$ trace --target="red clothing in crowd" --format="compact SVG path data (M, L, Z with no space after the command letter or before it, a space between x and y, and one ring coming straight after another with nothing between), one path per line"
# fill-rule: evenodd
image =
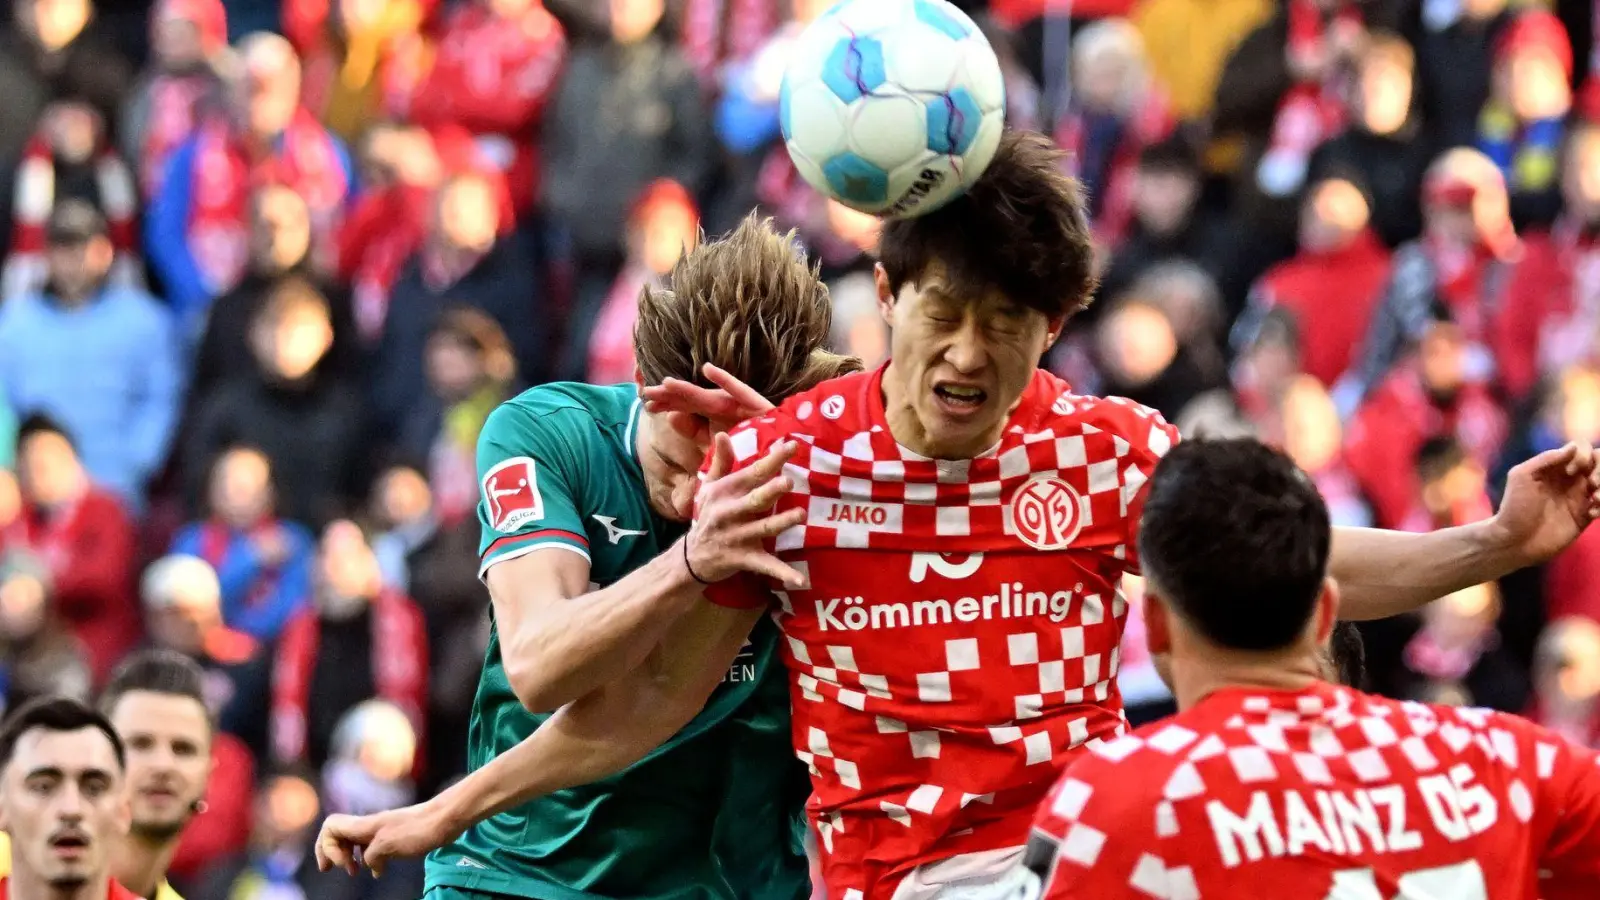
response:
M1546 564L1544 575L1544 605L1547 621L1555 621L1566 616L1584 616L1600 623L1600 529L1591 528L1584 531L1573 545Z
M1551 233L1532 236L1523 243L1523 254L1508 284L1493 333L1493 344L1503 387L1512 398L1526 397L1542 376L1574 364L1594 361L1595 334L1600 333L1600 240L1570 223L1558 223Z
M339 279L351 285L354 316L359 334L366 343L375 343L382 331L390 291L403 265L423 242L432 205L432 190L425 187L397 184L384 189L367 193L358 200L339 235Z
M480 152L507 176L516 208L527 209L538 196L540 168L536 135L545 107L553 93L566 53L565 35L557 19L536 2L518 23L507 23L480 3L466 3L447 13L441 24L436 58L411 104L410 121L431 130L450 124L461 126L474 135Z
M322 44L333 5L333 0L283 0L281 5L283 32L300 54L307 55ZM420 4L424 23L430 17L438 4L438 0L415 0Z
M1299 326L1303 370L1327 385L1333 385L1354 362L1390 271L1390 251L1369 231L1364 231L1345 247L1323 252L1305 251L1271 268L1258 283L1256 301L1270 308L1281 307L1292 313Z
M238 738L225 732L216 732L212 743L212 772L203 799L206 808L194 817L184 829L169 868L170 874L185 878L192 878L202 873L207 865L243 851L248 843L252 828L255 779L255 764L249 748Z
M37 555L48 569L53 609L84 645L96 682L101 684L114 666L139 638L141 627L134 589L137 544L134 526L120 502L110 493L93 487L75 502L49 516L36 507L25 508L17 520L0 536L0 550L19 550Z
M1508 428L1503 412L1483 387L1476 385L1462 386L1451 405L1439 406L1429 397L1414 366L1403 364L1368 398L1354 418L1347 434L1346 459L1373 507L1378 527L1400 528L1420 495L1420 484L1415 471L1415 454L1429 438L1453 435L1482 466L1491 467Z

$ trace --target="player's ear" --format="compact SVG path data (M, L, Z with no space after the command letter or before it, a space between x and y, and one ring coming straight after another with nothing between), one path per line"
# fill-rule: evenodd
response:
M642 389L645 385L641 369L637 365L634 372L633 379L635 382L636 386Z
M1148 583L1146 581L1143 612L1145 622L1148 650L1153 657L1170 655L1171 650L1171 634L1169 612L1165 604L1159 596L1150 592Z
M1046 350L1050 349L1057 342L1066 322L1066 316L1055 316L1048 319L1048 328L1047 337L1045 345Z
M1325 646L1330 640L1334 629L1337 624L1340 597L1337 582L1329 576L1324 578L1316 603L1314 615L1315 619L1317 646Z
M894 319L895 296L885 269L881 262L874 265L874 281L877 294L880 313L885 323L893 327Z

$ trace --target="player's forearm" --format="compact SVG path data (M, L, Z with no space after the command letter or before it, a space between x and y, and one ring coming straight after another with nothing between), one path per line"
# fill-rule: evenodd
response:
M555 710L625 676L642 662L676 620L703 600L703 586L688 573L680 543L674 543L660 556L611 585L567 602L549 604L514 635L504 637L502 653L514 690L529 708L539 712Z
M1334 528L1329 570L1341 589L1341 618L1352 620L1377 619L1409 611L1455 591L1503 577L1522 565L1509 541L1498 533L1492 519L1424 534L1364 528Z

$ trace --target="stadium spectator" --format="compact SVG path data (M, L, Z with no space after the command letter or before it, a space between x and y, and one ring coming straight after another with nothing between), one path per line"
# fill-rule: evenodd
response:
M228 446L243 444L259 447L270 460L276 486L275 507L281 517L315 526L334 517L356 497L357 469L366 451L364 417L359 391L330 368L328 355L335 338L327 299L304 281L291 281L277 287L253 319L249 336L255 370L223 382L199 405L185 439L183 458L191 509L199 511L211 463Z
M1493 509L1487 490L1487 479L1484 466L1468 454L1457 439L1450 436L1440 436L1425 441L1416 452L1414 468L1420 491L1411 511L1399 524L1400 529L1421 533L1482 520L1492 515Z
M212 862L199 882L189 889L188 900L268 900L273 897L310 898L326 896L318 893L315 885L327 883L319 879L314 859L306 849L315 832L321 808L314 775L301 769L278 770L264 778L253 807L254 822L247 851Z
M470 516L477 505L479 491L476 461L477 438L490 412L515 392L516 366L509 340L493 319L473 308L446 309L430 334L423 354L428 387L427 395L414 399L398 442L404 453L427 461L427 476L437 499L435 514L447 522Z
M573 50L547 116L542 138L544 149L543 207L567 231L577 271L578 291L603 292L614 280L623 258L622 226L635 199L650 182L666 176L696 196L709 185L715 147L709 111L688 60L672 45L660 26L664 0L610 0L609 32L604 39L583 40Z
M379 124L368 131L361 145L360 164L364 189L338 237L338 279L351 287L352 311L362 347L371 347L381 337L392 288L402 268L426 237L434 192L447 174L434 137L419 127Z
M138 193L131 170L110 142L105 123L93 106L71 99L54 102L42 112L39 128L23 150L22 158L3 183L13 185L7 200L10 243L0 280L0 300L43 290L49 277L48 250L48 222L55 207L70 198L85 201L105 215L115 255L108 282L121 287L144 287L136 230Z
M392 440L399 437L411 407L428 390L423 364L428 337L444 310L455 304L475 308L491 316L511 340L519 371L529 383L542 383L550 369L550 323L523 239L518 234L500 234L500 208L492 176L477 171L453 175L435 193L429 232L422 246L404 266L391 294L382 334L368 367L374 412L381 436Z
M1491 93L1491 68L1496 45L1510 18L1507 0L1452 0L1438 5L1422 18L1422 31L1418 39L1418 85L1423 115L1438 147L1471 146L1476 140L1481 112Z
M1600 372L1592 367L1572 367L1556 376L1542 393L1531 420L1519 432L1505 454L1508 461L1513 454L1531 452L1572 435L1571 439L1586 440L1588 435L1600 436ZM1587 616L1600 623L1600 534L1591 535L1586 532L1571 552L1557 557L1544 568L1541 589L1542 610L1549 620L1578 615Z
M346 519L329 524L321 536L313 603L292 618L277 647L272 697L271 738L273 759L282 765L305 762L319 769L330 757L337 725L347 712L368 699L384 699L401 708L417 730L419 748L425 739L423 717L427 704L429 653L422 612L408 596L384 588L376 558L361 528Z
M443 15L433 64L407 110L411 121L432 131L451 124L467 130L493 168L508 180L515 210L525 214L540 195L545 169L539 142L528 139L541 129L566 57L566 39L561 25L540 0L468 0ZM590 118L602 106L586 106ZM585 168L599 160L585 160Z
M276 516L271 462L258 448L236 445L221 453L212 465L208 493L208 518L185 526L177 535L169 552L202 558L213 568L219 580L224 624L264 644L273 643L289 619L309 597L316 540L305 526Z
M1429 703L1490 708L1510 712L1522 712L1529 698L1528 673L1518 667L1502 645L1495 627L1501 608L1500 592L1493 582L1456 592L1431 604L1422 610L1422 627L1406 645L1402 656L1406 673L1401 684L1392 687L1397 696Z
M224 104L224 85L216 68L227 45L226 11L221 0L157 0L150 13L150 41L153 58L132 88L119 123L119 141L123 157L133 163L138 173L141 196L147 201L160 191L167 164L174 151L188 138L200 121Z
M1134 5L1129 14L1142 35L1153 79L1170 98L1174 114L1181 122L1199 124L1210 118L1224 66L1237 45L1273 13L1274 4L1263 0L1144 0ZM1219 158L1226 162L1226 148L1220 148Z
M302 100L306 108L334 133L351 142L376 122L397 119L426 71L429 50L419 30L430 3L423 0L324 0L328 13L314 40L300 47L304 60Z
M1429 324L1410 359L1394 371L1357 412L1347 433L1346 456L1372 506L1379 527L1400 527L1420 493L1414 463L1419 450L1430 437L1454 436L1481 467L1494 464L1508 428L1503 412L1482 386L1467 380L1469 349L1459 326L1446 320Z
M91 695L92 679L83 645L56 613L51 593L49 574L43 563L25 552L13 551L0 558L0 683L4 683L1 699L5 710L12 710L37 697L60 695L86 701Z
M1513 399L1525 399L1542 377L1553 375L1571 364L1596 362L1595 334L1600 333L1600 247L1595 240L1600 229L1600 126L1587 123L1575 126L1567 137L1560 180L1562 214L1551 227L1528 236L1510 279L1496 320L1494 349L1502 387Z
M0 95L8 98L0 115L0 159L15 159L22 151L46 106L57 100L74 97L83 98L98 111L103 122L116 122L126 93L133 80L133 68L95 26L95 7L91 0L19 0L12 5L13 21L0 40Z
M1356 184L1339 175L1316 181L1306 190L1299 221L1299 251L1295 256L1269 269L1252 290L1246 311L1237 322L1231 338L1236 348L1250 344L1267 310L1282 309L1294 317L1303 340L1301 350L1304 370L1330 387L1350 368L1389 274L1389 254L1369 227L1370 211L1367 198Z
M1127 397L1175 418L1197 396L1220 385L1223 375L1220 371L1209 371L1190 349L1181 344L1172 320L1162 306L1137 286L1113 303L1098 324L1096 336L1097 361L1106 379L1100 387L1107 393Z
M374 483L373 514L384 530L372 541L387 589L412 595L421 609L430 646L438 649L430 663L430 686L426 733L442 736L433 748L421 784L424 794L437 789L453 774L466 771L466 742L451 739L468 731L471 706L489 633L488 592L478 578L476 556L480 526L473 515L442 519L431 486L418 465L401 462L388 466Z
M393 704L380 700L368 700L347 711L335 729L329 762L322 769L321 785L324 807L329 814L369 814L402 807L415 802L417 796L412 774L418 751L417 736L405 713ZM398 860L377 878L356 881L363 888L352 900L411 900L424 894L422 860ZM317 896L329 896L329 886L336 890L351 884L342 871L313 875L333 884L318 886Z
M0 537L0 551L28 553L39 561L51 607L81 642L96 683L100 682L139 637L139 621L134 596L135 537L133 524L118 498L92 481L67 433L50 419L36 415L25 420L19 430L17 457L22 514Z
M1350 120L1343 132L1318 148L1311 159L1311 182L1342 174L1359 182L1371 195L1371 226L1385 244L1394 247L1417 238L1422 228L1417 199L1433 147L1417 113L1415 53L1403 37L1387 32L1373 32L1359 54Z
M0 380L8 391L10 404L21 414L44 413L61 422L73 436L93 477L135 509L143 506L147 484L164 464L178 416L182 389L180 352L167 311L145 292L108 283L115 254L104 217L82 200L65 200L52 212L47 229L49 280L44 290L0 303Z
M1512 218L1519 227L1546 226L1554 219L1560 206L1558 156L1572 103L1570 80L1573 68L1572 49L1565 28L1555 14L1536 9L1518 14L1496 41L1490 96L1480 115L1476 144L1498 167L1509 191Z
M240 43L238 65L227 72L227 102L224 110L204 118L192 134L173 154L164 183L150 203L146 226L147 254L187 335L197 335L212 299L235 286L246 271L249 257L248 195L253 185L270 182L288 185L305 199L311 213L313 263L332 268L332 241L354 192L354 169L346 147L299 104L301 68L291 46L280 36L256 33Z
M281 184L267 184L252 193L250 208L250 265L239 284L212 303L195 358L190 402L199 403L218 383L248 374L253 366L249 337L251 323L277 290L291 283L310 283L329 301L334 342L329 351L329 367L348 377L354 375L359 353L347 292L313 272L309 262L312 239L310 212L302 196Z
M140 586L147 631L154 647L178 652L202 666L206 702L221 730L239 738L254 758L263 756L266 748L266 724L270 678L270 656L253 638L225 627L221 612L220 586L213 569L199 557L172 555L157 560L145 570Z
M1292 379L1280 402L1276 434L1268 432L1266 438L1282 445L1283 450L1313 481L1327 504L1331 521L1335 526L1368 527L1373 524L1372 514L1364 499L1357 481L1344 458L1342 425L1331 397L1320 381L1308 375L1299 375Z
M1551 622L1539 641L1533 669L1533 697L1528 716L1576 745L1600 749L1600 625L1588 617L1561 617Z
M581 297L579 313L569 322L569 355L582 348L582 380L595 384L612 384L632 380L636 365L633 350L633 334L638 315L639 294L647 285L660 286L680 257L698 243L699 214L693 200L680 184L663 179L648 186L635 203L627 225L627 258L615 282L603 297Z

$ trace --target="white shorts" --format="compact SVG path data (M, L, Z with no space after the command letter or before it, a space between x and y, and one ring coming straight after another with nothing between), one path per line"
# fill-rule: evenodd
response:
M892 900L1005 900L1023 895L1024 884L1038 881L1020 866L1024 851L1023 846L960 855L918 867L909 874L893 894Z

